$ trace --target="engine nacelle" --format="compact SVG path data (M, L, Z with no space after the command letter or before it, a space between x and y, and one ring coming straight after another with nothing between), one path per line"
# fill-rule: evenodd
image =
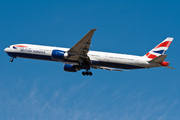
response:
M77 72L79 70L77 65L65 64L64 65L64 71L71 72Z
M169 62L163 61L164 62L160 63L162 66L169 66Z
M57 50L53 50L52 53L52 59L61 60L65 59L64 58L65 51Z

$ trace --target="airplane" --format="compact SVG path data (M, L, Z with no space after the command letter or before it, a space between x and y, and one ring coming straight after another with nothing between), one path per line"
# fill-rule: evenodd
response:
M90 51L89 49L91 45L91 40L94 33L97 29L96 27L95 29L91 29L87 34L72 47L70 48L55 47L38 45L28 44L17 44L11 45L3 50L11 57L10 61L13 62L13 59L18 57L22 58L26 58L44 60L60 62L64 63L64 71L71 72L76 72L82 69L86 70L82 72L83 76L88 75L92 76L92 72L90 72L90 68L107 70L114 71L121 71L133 69L151 68L158 67L165 67L173 69L175 69L169 66L169 62L163 61L165 60L167 56L165 53L169 47L173 39L174 38L168 37L154 48L147 53L143 56L130 55L113 53L96 51Z

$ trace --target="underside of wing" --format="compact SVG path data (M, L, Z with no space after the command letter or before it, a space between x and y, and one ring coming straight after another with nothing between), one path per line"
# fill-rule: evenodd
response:
M97 67L100 69L112 71L123 71L125 70L118 69L107 67Z

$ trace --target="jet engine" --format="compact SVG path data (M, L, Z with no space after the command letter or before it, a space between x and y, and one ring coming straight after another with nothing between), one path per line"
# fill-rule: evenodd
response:
M67 58L68 54L64 51L58 50L53 50L52 53L52 57L51 55L52 59L59 60L65 60L63 59Z
M64 71L71 72L77 72L79 70L81 69L77 69L80 67L78 65L64 64Z

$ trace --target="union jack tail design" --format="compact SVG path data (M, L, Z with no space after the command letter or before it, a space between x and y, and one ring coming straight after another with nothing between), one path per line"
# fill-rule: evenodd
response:
M151 59L153 59L161 55L165 54L165 53L169 47L173 39L174 38L169 37L167 38L162 42L150 51L142 57L145 57Z

